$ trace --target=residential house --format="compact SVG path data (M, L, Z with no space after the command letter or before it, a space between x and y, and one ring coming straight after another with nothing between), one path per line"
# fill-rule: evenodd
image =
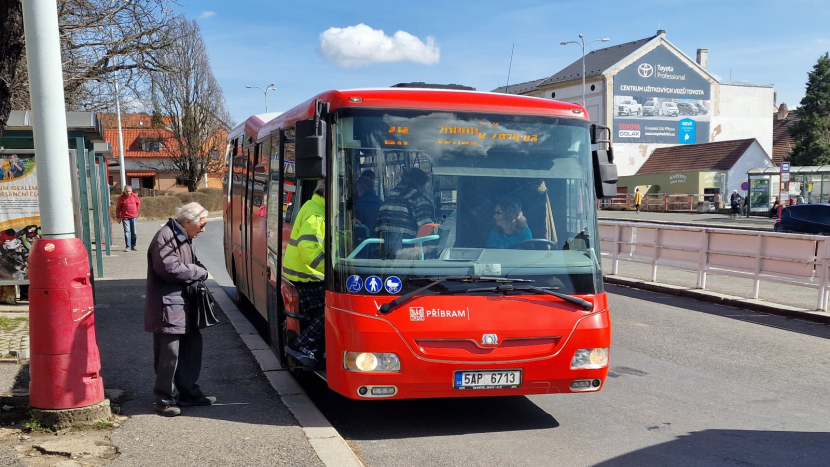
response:
M124 150L124 163L126 182L134 188L145 188L160 191L182 192L188 190L185 181L178 176L170 162L171 157L176 157L179 153L172 139L172 133L169 127L171 117L162 117L160 128L154 128L151 114L122 114L121 121ZM105 126L105 139L112 145L112 161L119 162L119 150L116 114L100 114ZM207 176L200 182L200 187L222 188L221 171ZM109 183L120 191L120 165L111 165L109 169ZM211 154L220 167L224 162L224 154ZM222 129L214 137L224 142L228 129Z

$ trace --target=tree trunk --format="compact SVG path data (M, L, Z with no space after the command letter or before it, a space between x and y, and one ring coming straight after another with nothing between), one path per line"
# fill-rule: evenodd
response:
M188 190L188 192L193 192L197 191L198 187L198 181L188 180L186 182Z
M11 85L14 81L18 64L23 53L25 44L24 40L22 6L20 0L0 1L0 138L7 123L12 106L11 98L12 92Z

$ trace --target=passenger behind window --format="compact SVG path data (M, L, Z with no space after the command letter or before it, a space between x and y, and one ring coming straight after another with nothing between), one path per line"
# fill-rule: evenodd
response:
M410 168L404 175L398 185L390 190L385 202L380 208L375 230L384 241L383 248L383 258L394 258L401 247L401 240L415 238L420 226L434 222L434 212L432 204L424 192L429 179L426 173L417 168Z
M496 228L491 231L486 243L487 248L505 249L519 242L532 239L532 234L527 224L527 220L523 215L519 201L514 198L509 197L501 200L495 207L493 213L493 217L496 223Z
M367 227L369 232L375 233L378 215L382 204L382 200L374 191L373 180L364 175L359 177L355 185L355 192L356 196L354 204L354 216L357 221Z

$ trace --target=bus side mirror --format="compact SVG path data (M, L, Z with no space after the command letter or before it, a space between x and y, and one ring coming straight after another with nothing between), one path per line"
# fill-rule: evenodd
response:
M592 152L596 193L598 198L609 198L617 195L617 183L618 179L617 168L613 161L613 153L610 145L607 150L596 150Z
M326 142L327 126L326 122L318 118L296 121L295 140L295 170L297 178L303 180L318 180L326 177Z

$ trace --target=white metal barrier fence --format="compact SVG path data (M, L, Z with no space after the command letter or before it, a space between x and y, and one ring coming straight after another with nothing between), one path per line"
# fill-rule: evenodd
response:
M643 195L640 208L641 211L678 212L693 212L698 210L698 201L710 201L712 205L716 208L720 207L719 204L714 202L714 195L702 194L677 194L655 193L647 193ZM630 193L626 194L618 194L617 196L600 201L600 207L613 206L619 206L630 209L634 209L634 200L635 194Z
M651 281L657 281L658 265L697 272L696 288L705 289L707 273L753 279L753 298L758 299L761 282L783 283L818 289L817 310L827 311L828 301L830 254L830 237L701 227L674 226L655 224L608 221L599 221L601 256L612 261L611 275L618 274L620 260L651 265Z

